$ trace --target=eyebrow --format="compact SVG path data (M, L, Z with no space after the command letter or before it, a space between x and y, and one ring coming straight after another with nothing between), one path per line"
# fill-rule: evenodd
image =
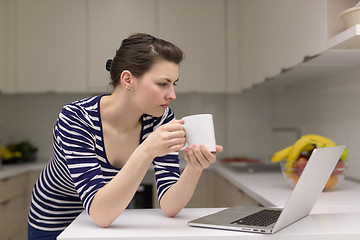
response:
M163 79L171 83L172 82L171 79L170 79L163 77L159 79ZM174 83L178 82L179 80L179 78L175 80Z

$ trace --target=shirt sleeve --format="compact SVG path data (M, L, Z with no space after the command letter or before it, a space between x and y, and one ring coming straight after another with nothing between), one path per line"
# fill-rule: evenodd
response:
M174 152L164 156L160 156L155 158L153 162L155 173L156 182L158 198L159 202L165 193L171 186L177 182L180 177L179 162L179 152ZM168 108L164 113L160 121L155 125L154 130L158 127L169 122L175 118L174 113Z
M56 139L55 144L58 144L68 168L76 190L78 193L84 207L88 213L92 201L97 191L106 184L104 180L100 165L95 152L96 140L93 130L95 126L91 125L91 120L87 115L80 107L73 105L66 105L63 109L59 116L57 123L55 125Z

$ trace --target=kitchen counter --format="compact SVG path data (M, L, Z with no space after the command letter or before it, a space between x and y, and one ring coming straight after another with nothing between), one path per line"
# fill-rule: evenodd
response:
M262 205L268 207L283 207L291 193L292 189L288 183L285 180L280 171L278 172L270 172L248 173L232 171L220 164L216 164L213 169L219 174L239 189L247 194ZM360 183L344 179L334 191L324 191L320 196L317 202L318 206L337 207L341 206L350 207L348 206L360 207Z
M218 208L185 208L174 218L167 218L160 209L132 209L127 210L115 220L110 228L98 228L88 215L84 211L57 239L67 240L84 239L157 239L161 238L166 239L267 239L324 239L328 240L335 239L360 239L360 193L360 184L345 180L335 191L322 193L310 215L293 224L273 235L267 235L220 230L190 227L186 224L190 220L222 210ZM220 164L215 164L212 169L243 191L265 206L283 206L290 194L292 189L285 181L280 172L266 173L241 173L230 170Z
M127 210L119 217L114 222L110 228L98 228L88 215L84 211L57 239L62 240L94 239L98 240L115 239L130 239L134 240L143 239L176 239L185 239L189 240L206 239L214 239L218 240L229 239L275 239L279 240L298 239L305 240L310 239L323 240L342 239L346 240L351 239L359 239L360 231L358 227L360 223L359 218L360 214L314 214L295 223L272 235L266 235L251 233L190 227L186 224L190 220L196 218L222 210L219 208L185 208L174 218L168 218L162 213L160 209L133 209Z
M47 163L48 162L32 162L30 163L24 163L14 164L2 165L2 167L0 169L0 180L6 179L20 174L26 173L30 171L38 171L42 170Z

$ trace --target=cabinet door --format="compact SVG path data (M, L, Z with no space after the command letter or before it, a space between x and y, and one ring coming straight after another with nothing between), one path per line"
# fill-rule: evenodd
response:
M10 49L9 51L10 38L8 29L9 23L9 15L8 11L10 10L10 7L7 0L0 0L0 92L7 92L10 90L11 84L9 87L9 77L8 70L9 66L8 63L10 59L9 60Z
M185 0L181 1L175 0L159 0L159 36L174 43L182 49L185 54L185 58L180 67L180 71L179 76L180 80L176 90L179 92L224 92L226 79L225 72L225 39L224 30L224 1L214 0Z
M214 198L214 207L230 207L236 205L240 205L259 206L259 203L257 202L249 196L233 185L221 176L215 173L214 176L214 187L215 191Z
M155 0L124 0L120 1L114 0L109 0L105 1L101 0L89 0L89 7L89 72L88 85L91 91L98 91L102 92L106 91L110 80L109 72L106 71L105 66L107 60L112 59L115 55L117 50L120 46L123 39L134 33L143 32L151 34L155 34L155 5L156 7Z
M237 61L237 69L233 67L234 62L229 63L233 70L230 74L229 91L239 91L251 87L255 84L264 82L266 78L275 76L280 73L282 69L291 67L301 62L305 56L309 56L318 54L325 50L327 42L326 23L326 0L317 1L307 0L279 0L265 1L261 0L243 1L229 0L228 5L229 19L234 19L238 24L232 22L228 25L229 41L229 54L232 60ZM234 44L234 38L239 45L239 48L233 48ZM238 54L236 57L232 54Z
M45 92L49 91L56 92L82 92L86 90L86 81L85 77L86 63L86 25L85 0L72 1L70 0L34 0L30 1L26 0L16 0L16 45L16 58L15 62L16 70L16 92Z

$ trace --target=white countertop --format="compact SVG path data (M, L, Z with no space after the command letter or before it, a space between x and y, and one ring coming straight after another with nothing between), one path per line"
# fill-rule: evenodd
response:
M360 228L358 227L360 223L359 214L312 214L289 226L272 235L266 235L251 233L191 227L186 223L190 220L222 210L218 208L185 208L174 218L167 218L160 209L131 209L127 210L114 221L110 228L98 228L85 211L57 238L60 240L71 240L86 239L90 240L94 239L98 240L119 239L185 239L189 240L196 239L215 239L219 240L226 239L279 239L277 240L299 239L303 240L310 239L322 240L341 239L359 239L360 233Z
M167 239L261 239L315 239L319 240L346 239L360 239L360 184L345 180L335 191L323 192L310 215L272 235L268 235L191 227L187 226L187 221L222 210L218 208L185 208L174 218L167 218L160 209L133 209L125 210L114 222L110 228L98 228L88 215L84 212L60 235L58 239L66 240L85 239ZM265 206L283 206L290 194L292 189L285 181L280 173L237 173L229 170L219 164L212 168L221 175Z
M292 188L285 180L280 172L254 173L255 174L247 173L239 173L228 169L219 164L214 167L215 171L230 182L264 206L271 207L283 207L291 193ZM316 204L317 206L328 207L351 207L349 206L360 208L360 183L359 183L345 179L344 181L340 183L334 191L324 191L320 196Z
M0 169L0 180L6 179L14 176L29 172L30 171L35 171L42 170L47 163L48 162L31 162L27 163L15 164L2 165L2 166Z

